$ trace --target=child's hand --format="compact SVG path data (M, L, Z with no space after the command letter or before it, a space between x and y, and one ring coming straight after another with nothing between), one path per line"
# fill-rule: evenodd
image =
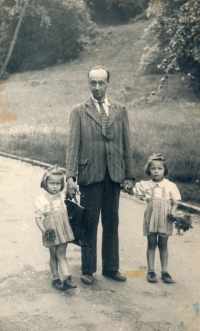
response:
M125 193L132 194L133 190L132 191L134 184L134 180L132 179L126 179L123 184L123 192Z
M120 190L124 193L126 193L130 195L134 195L133 189L128 189L130 188L124 189L123 185L122 187L121 185Z
M130 195L134 195L134 193L133 188L129 189L128 187L126 194L127 193Z
M177 221L176 220L175 216L172 214L168 214L167 216L167 220L172 223L173 222Z

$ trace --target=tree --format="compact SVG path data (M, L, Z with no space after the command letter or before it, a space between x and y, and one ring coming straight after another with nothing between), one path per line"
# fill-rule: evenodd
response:
M100 0L102 1L96 0L92 0L91 2L93 6L93 14L92 16L95 21L100 21L101 23L105 23L110 24L111 22L114 23L123 23L128 21L135 16L140 13L145 9L146 9L148 4L148 0Z
M153 46L147 46L141 61L141 65L144 66L156 60L158 63L157 67L168 73L174 73L178 71L182 71L190 81L195 89L199 88L200 80L200 0L160 0L158 3L152 0L147 11L149 17L154 16L153 20L147 30L145 31L145 35L151 38L154 38L155 42Z
M12 54L13 49L15 45L19 31L26 8L28 4L28 0L26 0L23 7L19 17L19 20L14 33L13 38L10 45L7 55L5 59L5 61L1 69L0 74L0 79L1 79L3 75L9 61Z
M30 0L22 21L17 40L10 60L8 64L8 68L9 72L37 69L43 68L55 64L58 60L65 62L78 56L83 46L83 39L88 27L91 23L89 15L84 1L66 0ZM18 22L20 13L26 0L0 0L0 45L1 49L0 58L0 64L5 61L5 57L7 53Z

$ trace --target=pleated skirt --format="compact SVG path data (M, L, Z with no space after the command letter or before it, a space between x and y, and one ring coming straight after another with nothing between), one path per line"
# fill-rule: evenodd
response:
M158 233L167 235L171 236L173 232L173 223L172 223L167 220L167 215L170 213L171 207L170 201L165 199L155 199L153 198L148 204L144 214L143 227L143 235L146 236L150 235L152 233Z
M58 245L63 243L72 242L74 239L74 237L72 229L70 225L67 213L64 211L53 211L45 214L43 222L46 230L49 229L54 229L54 230L56 234L56 238L53 242L51 241L46 241L43 237L43 245L47 247Z

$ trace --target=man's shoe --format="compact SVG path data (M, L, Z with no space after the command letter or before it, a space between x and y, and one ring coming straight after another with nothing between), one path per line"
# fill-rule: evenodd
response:
M63 288L66 289L75 288L78 286L73 282L72 277L73 276L68 276L68 277L64 279L63 284Z
M155 272L149 271L147 274L147 281L151 283L156 283L157 281Z
M121 273L118 271L107 271L103 270L102 273L102 275L110 278L114 280L119 282L123 282L126 281L126 276Z
M62 282L61 283L60 279L54 279L52 282L52 286L61 291L65 289L64 288Z
M84 284L89 285L91 285L93 283L94 279L93 275L91 274L87 275L83 275L81 276L81 280Z
M172 277L170 276L168 272L163 272L161 276L161 280L162 279L164 283L173 283Z

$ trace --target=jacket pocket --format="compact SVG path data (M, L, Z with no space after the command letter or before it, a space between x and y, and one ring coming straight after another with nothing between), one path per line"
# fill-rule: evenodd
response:
M78 166L81 166L87 164L88 160L86 158L84 159L80 159L78 163Z

